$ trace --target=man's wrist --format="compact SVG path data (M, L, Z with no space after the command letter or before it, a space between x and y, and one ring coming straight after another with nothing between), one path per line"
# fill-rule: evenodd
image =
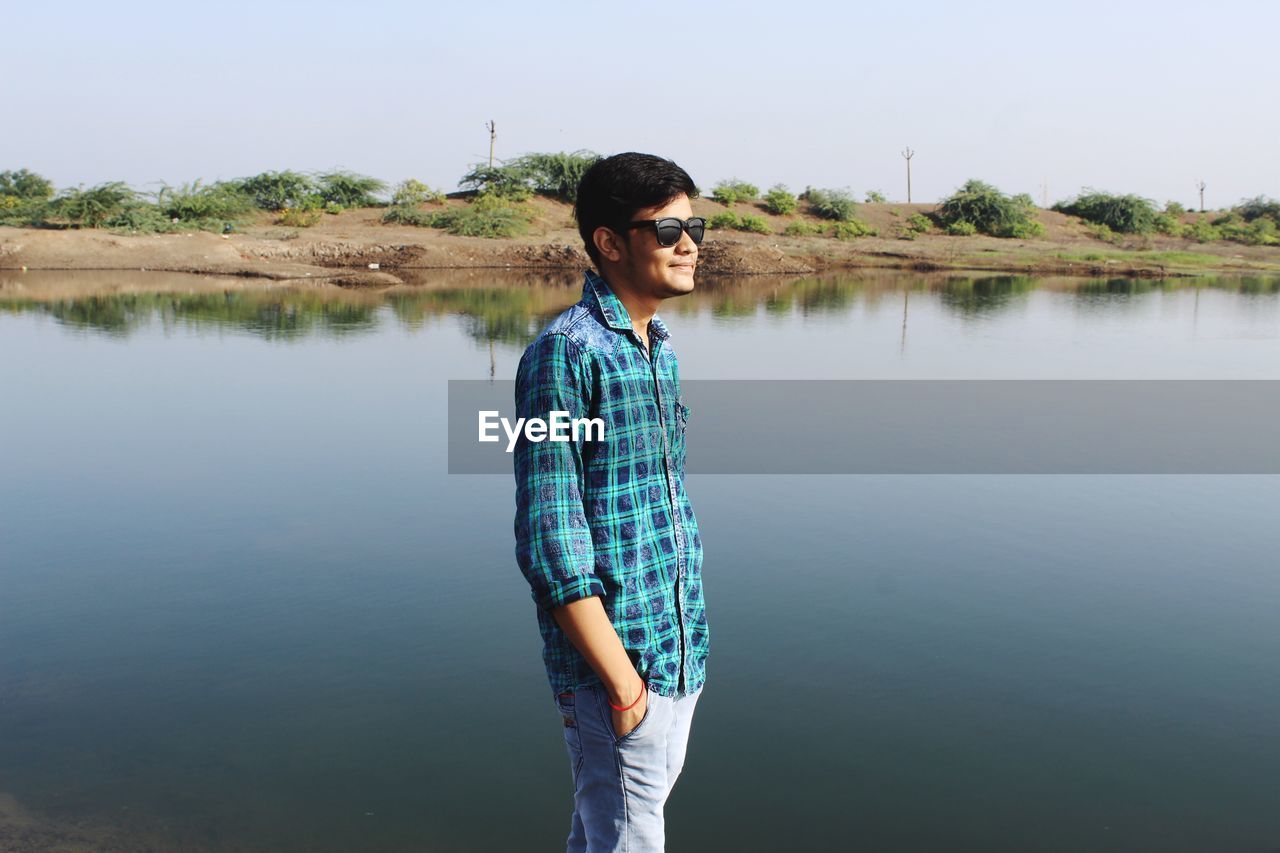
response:
M632 671L630 675L617 682L606 682L606 691L612 703L618 705L629 705L639 698L639 692L645 689L645 683L638 674Z

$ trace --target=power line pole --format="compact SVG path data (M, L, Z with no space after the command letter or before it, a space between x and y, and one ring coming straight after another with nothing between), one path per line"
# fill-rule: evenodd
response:
M908 147L901 153L906 161L907 175L907 203L910 204L912 196L911 187L911 169L910 162L916 153Z
M496 123L491 119L486 125L486 127L490 133L489 166L491 169L493 166L495 141L496 141Z
M1198 180L1197 184L1199 195L1200 204L1199 205L1201 214L1205 212L1204 193L1207 184L1202 180Z

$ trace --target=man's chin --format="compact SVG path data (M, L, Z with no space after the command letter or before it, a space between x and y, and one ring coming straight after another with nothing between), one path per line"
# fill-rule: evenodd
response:
M690 272L689 274L675 274L669 278L667 284L670 295L684 295L693 292L695 288L695 276Z

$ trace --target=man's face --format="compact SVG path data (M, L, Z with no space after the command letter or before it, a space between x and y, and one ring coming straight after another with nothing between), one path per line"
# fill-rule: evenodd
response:
M694 275L699 248L686 232L682 232L680 240L672 247L659 246L655 229L651 226L632 228L626 236L624 252L621 261L629 281L638 292L659 299L691 293L694 288ZM665 217L676 217L685 221L693 215L689 198L682 194L663 205L639 210L632 216L632 221L659 219Z

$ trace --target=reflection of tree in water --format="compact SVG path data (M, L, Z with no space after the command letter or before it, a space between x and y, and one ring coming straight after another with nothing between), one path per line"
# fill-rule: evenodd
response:
M125 337L136 327L149 321L151 312L150 305L143 307L144 315L140 317L138 313L140 300L136 298L128 300L120 297L99 297L95 296L80 300L62 301L46 303L27 303L28 310L37 310L68 326L93 329L117 337Z
M1280 292L1280 277L1246 276L1233 277L1211 276L1159 278L1124 278L1094 279L1081 282L1076 289L1078 294L1101 295L1121 295L1125 296L1144 295L1153 292L1197 288L1205 288L1243 294L1272 295Z
M725 318L748 317L755 314L761 301L751 292L726 290L712 296L710 307L712 315L718 318Z
M790 314L797 306L803 315L830 312L846 309L855 302L856 294L866 286L864 280L845 277L809 277L796 279L769 277L716 277L700 281L692 298L682 298L663 305L662 313L667 314L692 314L704 310L719 318L752 317L762 305L767 313L777 316Z
M775 313L790 309L791 304L797 304L801 314L806 316L845 310L854 305L858 293L864 289L864 283L856 279L840 277L822 279L810 278L797 280L787 293L785 310L781 305L772 308L766 301L766 310Z
M965 317L976 317L992 315L1009 306L1015 298L1020 297L1036 289L1036 280L1029 276L988 276L979 278L965 277L949 277L936 288L940 303L943 307Z
M269 340L300 338L313 335L336 337L370 331L376 327L377 303L333 302L314 292L286 292L276 291L234 291L200 294L175 294L171 293L102 295L46 302L8 301L5 306L49 316L65 326L93 330L117 337L126 337L136 330L158 321L167 329L183 325L194 328L235 328Z
M1245 276L1237 280L1237 293L1252 295L1271 295L1280 293L1280 278L1267 278L1255 276Z
M1113 278L1111 279L1095 279L1082 282L1076 289L1076 294L1090 296L1094 295L1103 296L1120 295L1124 296L1141 295L1166 289L1166 281L1159 279L1135 279Z
M1143 302L1134 298L1151 294L1184 290L1194 291L1198 307L1199 290L1216 290L1248 296L1269 296L1280 293L1280 278L1255 276L1249 277L1200 276L1171 278L1122 278L1094 279L1076 283L1072 291L1074 309L1083 316L1108 315L1123 311L1138 312Z
M387 294L387 300L396 316L411 328L421 328L427 318L445 315L457 315L462 318L465 334L480 342L493 342L525 347L549 321L566 307L564 291L559 289L493 287L489 288L466 288L417 292L399 291Z
M125 293L50 300L0 299L0 310L47 315L66 326L121 337L158 320L164 327L233 328L270 340L292 340L314 335L339 337L375 331L383 304L409 329L421 329L430 318L459 316L464 333L478 342L523 349L551 319L580 298L580 286L549 282L509 282L498 275L478 286L402 287L383 292L366 291L253 289L205 293ZM969 318L990 316L1000 312L1031 291L1044 287L1074 295L1083 311L1159 290L1210 288L1251 295L1280 294L1280 278L1256 276L1227 278L1051 280L1022 276L940 276L870 271L856 275L814 276L792 279L772 277L707 278L692 295L664 303L663 316L696 316L703 313L730 320L753 317L761 306L772 316L846 314L860 299L871 309L884 297L911 289L936 293L943 308Z
M377 324L377 303L338 301L326 298L315 292L298 292L285 298L272 298L267 294L251 294L252 298L245 298L246 292L229 292L208 301L196 300L181 307L180 313L174 313L174 319L193 323L198 327L204 325L232 325L268 339L290 339L318 335L340 337L373 331Z

